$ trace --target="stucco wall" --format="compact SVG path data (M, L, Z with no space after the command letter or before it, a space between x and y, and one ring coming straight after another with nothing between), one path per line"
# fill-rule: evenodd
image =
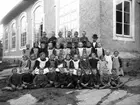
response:
M100 17L101 15L101 41L104 47L111 50L127 51L131 52L136 51L140 51L140 34L139 36L140 30L139 32L140 27L139 23L140 19L140 11L138 3L137 4L135 0L135 12L134 25L135 29L134 33L135 37L135 41L127 41L113 40L113 0L100 0L100 5L101 13Z
M80 21L79 19L80 27L80 35L82 31L86 31L87 33L87 35L90 41L92 41L92 34L96 34L95 33L99 35L100 35L100 8L99 4L100 6L99 2L100 4L99 0L79 0L80 2L80 11L79 9L80 13Z

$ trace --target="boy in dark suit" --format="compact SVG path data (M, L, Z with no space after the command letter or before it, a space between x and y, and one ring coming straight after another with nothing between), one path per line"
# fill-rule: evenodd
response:
M98 47L97 43L98 44L97 42L98 38L97 34L93 34L92 38L93 38L92 48L91 52L96 54L97 55L96 47L97 48Z

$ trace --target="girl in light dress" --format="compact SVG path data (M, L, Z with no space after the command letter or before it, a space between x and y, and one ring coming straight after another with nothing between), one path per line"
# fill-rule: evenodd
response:
M112 58L113 62L113 70L116 70L117 75L122 75L123 77L124 74L122 68L122 60L119 56L119 52L118 51L114 51L113 60Z
M112 59L112 55L111 55L109 50L106 50L105 57L106 62L107 60L107 67L109 71L109 74L112 74L112 63L113 65Z

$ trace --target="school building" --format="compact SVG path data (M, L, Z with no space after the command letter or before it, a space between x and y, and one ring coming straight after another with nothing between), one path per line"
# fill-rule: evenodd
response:
M104 48L112 51L117 50L121 53L122 58L126 59L124 65L129 68L133 65L139 69L138 64L140 60L135 60L139 57L140 47L140 0L23 0L18 4L2 19L1 23L4 27L3 42L3 59L16 59L21 58L22 52L26 44L30 44L32 46L34 41L40 38L42 31L46 31L49 38L51 31L55 31L57 36L58 31L62 30L65 38L67 30L71 30L73 32L78 31L80 37L82 31L86 31L88 37L91 42L92 40L92 35L96 33L99 37L99 40L102 44Z

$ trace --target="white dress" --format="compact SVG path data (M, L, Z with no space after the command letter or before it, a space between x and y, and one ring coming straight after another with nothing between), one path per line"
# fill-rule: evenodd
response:
M112 74L112 64L113 64L112 60L112 56L110 54L109 56L105 55L105 59L107 62L107 67L109 71L109 74Z
M78 48L80 57L82 57L83 53L83 48Z
M43 68L44 68L44 70L44 73L42 74L45 74L49 72L49 69L47 68L45 68L44 67L45 67L46 63L48 60L48 59L47 57L45 61L41 61L40 58L36 59L40 62L40 66L39 64L40 68ZM34 74L39 74L39 70L40 69L36 68L33 73Z

